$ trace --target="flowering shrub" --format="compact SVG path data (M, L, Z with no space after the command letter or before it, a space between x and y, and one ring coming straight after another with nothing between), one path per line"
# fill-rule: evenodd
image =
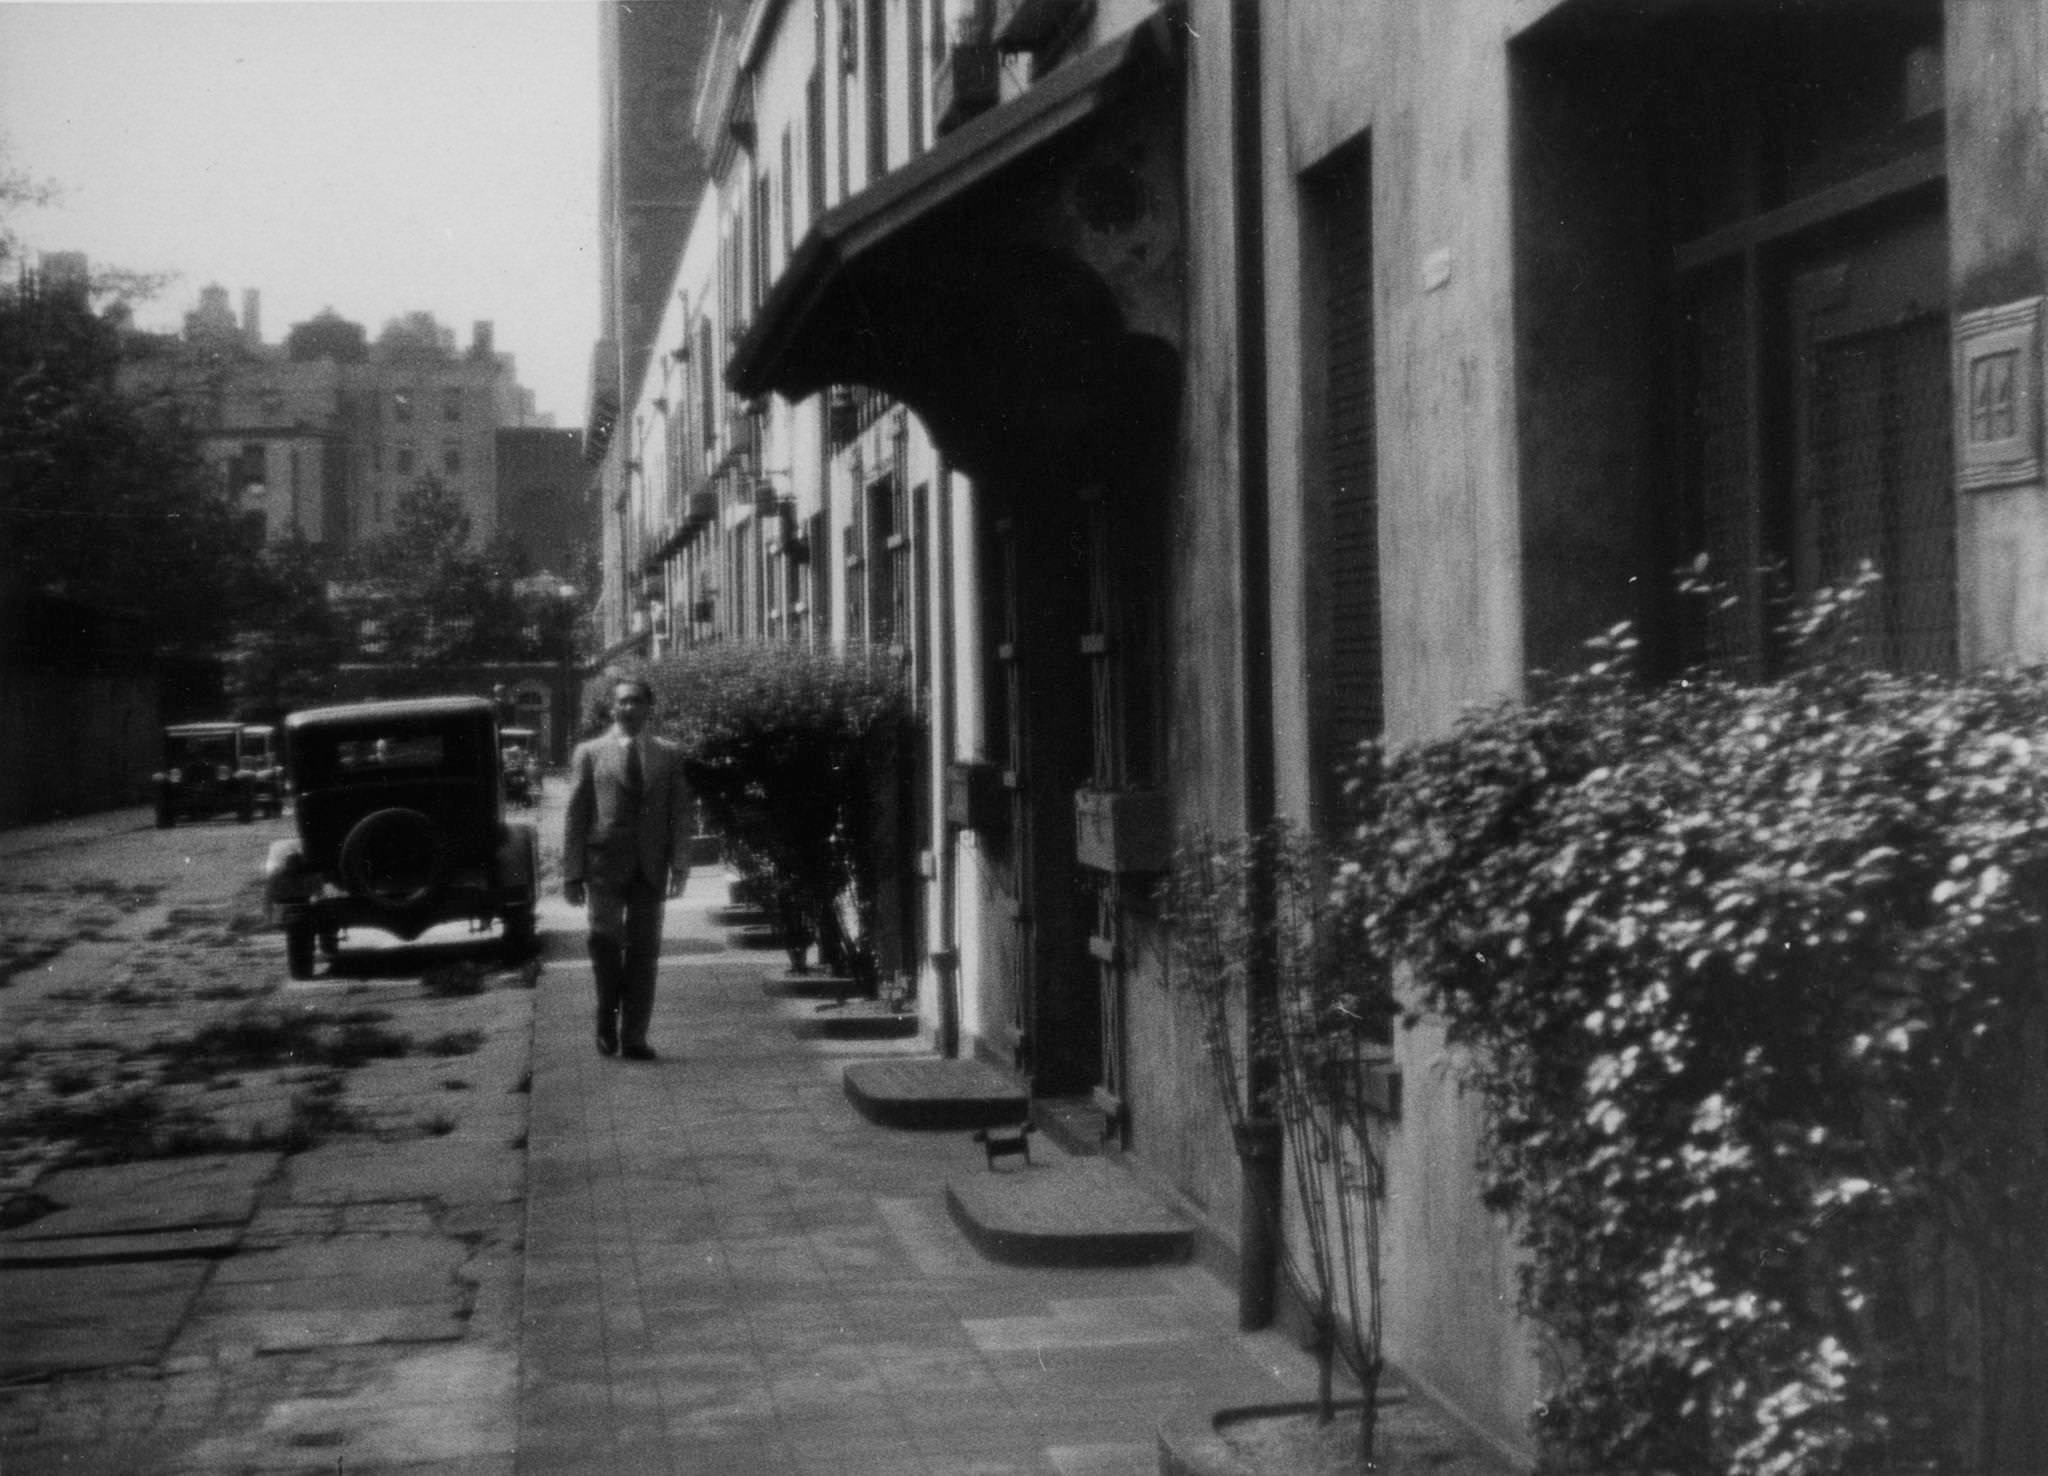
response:
M1702 677L1650 687L1628 677L1626 632L1617 628L1595 666L1526 702L1477 712L1439 741L1363 753L1353 782L1358 819L1337 884L1337 903L1372 955L1403 959L1415 1007L1440 1015L1489 1111L1484 1166L1493 1204L1512 1213L1525 1249L1524 1308L1560 1338L1567 1357L1541 1422L1548 1457L1567 1470L1715 1473L2040 1469L2048 1171L2043 1124L2042 900L2048 896L2048 671L1987 671L1956 678L1886 674L1830 660L1761 685Z
M832 652L774 642L725 642L679 650L640 671L656 689L660 723L687 751L686 773L707 816L751 874L766 880L792 939L817 941L823 960L835 970L872 985L871 931L878 878L889 863L873 843L874 787L910 714L907 694L895 667L859 652Z

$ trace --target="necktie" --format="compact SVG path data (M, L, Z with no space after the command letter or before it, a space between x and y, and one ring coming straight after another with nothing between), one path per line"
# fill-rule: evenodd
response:
M637 796L643 790L644 778L640 748L636 741L630 741L627 745L627 757L625 779L625 784L627 791Z

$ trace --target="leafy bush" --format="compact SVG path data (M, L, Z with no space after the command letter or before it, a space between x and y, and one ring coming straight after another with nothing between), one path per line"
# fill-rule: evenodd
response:
M1439 741L1364 753L1354 781L1359 815L1337 901L1372 955L1405 960L1417 1005L1441 1016L1490 1112L1484 1164L1494 1205L1513 1212L1525 1248L1524 1307L1562 1339L1568 1363L1547 1406L1546 1444L1567 1469L1760 1473L2037 1468L2044 1267L2035 1252L2048 1217L2043 1124L2042 900L2048 888L2048 671L1983 671L1959 678L1886 674L1831 660L1760 685L1702 677L1649 687L1629 679L1626 632L1617 628L1601 661L1529 702L1477 712Z
M887 863L874 842L875 784L888 772L911 712L899 669L882 657L766 642L734 642L685 648L642 671L657 692L659 722L687 750L686 772L704 811L750 874L767 881L797 950L815 938L825 964L871 987L875 981L871 943L877 885Z

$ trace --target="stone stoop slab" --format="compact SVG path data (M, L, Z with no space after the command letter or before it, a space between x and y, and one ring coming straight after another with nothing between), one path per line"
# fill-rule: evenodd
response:
M1185 1218L1154 1199L1119 1166L1103 1158L1060 1158L1050 1162L1026 1163L950 1180L946 1187L947 1208L970 1241L990 1259L1013 1265L1081 1267L1146 1265L1189 1260L1194 1248L1194 1228Z
M868 1061L851 1064L843 1072L843 1086L851 1103L867 1120L886 1127L933 1130L969 1129L1018 1123L1026 1118L1030 1106L1026 1091L1013 1078L981 1060L932 1059Z
M860 997L861 986L848 976L832 974L821 969L802 972L785 971L767 976L764 981L763 991L769 998L832 1001L849 1001Z
M844 1004L821 1004L816 1011L793 1022L793 1031L799 1039L856 1040L892 1040L906 1038L917 1034L918 1018L915 1013L898 1009L888 1003L872 1000L851 1000Z

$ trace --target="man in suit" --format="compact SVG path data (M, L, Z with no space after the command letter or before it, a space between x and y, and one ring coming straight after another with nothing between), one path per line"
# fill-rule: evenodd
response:
M612 683L612 728L575 748L563 846L564 898L573 905L588 905L588 944L596 985L596 1044L601 1053L642 1061L656 1058L648 1042L665 898L679 896L688 878L691 805L677 746L645 731L655 705L651 687L639 678L623 677Z

